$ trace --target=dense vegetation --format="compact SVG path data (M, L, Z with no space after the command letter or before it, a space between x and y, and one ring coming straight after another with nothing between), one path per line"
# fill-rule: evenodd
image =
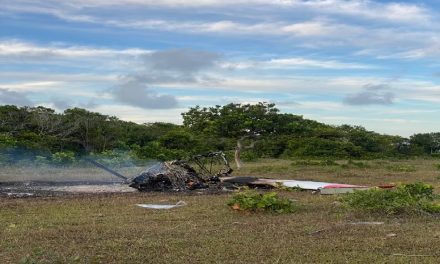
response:
M235 148L238 140L254 146L242 154L242 159L253 159L261 157L335 158L350 158L407 157L425 155L434 155L440 152L440 133L416 134L407 139L399 136L384 135L369 131L362 127L349 125L333 126L306 119L299 115L280 113L274 104L262 103L254 104L231 104L206 108L196 106L183 113L183 125L156 122L158 123L139 124L123 121L115 117L108 116L78 108L68 109L61 113L57 113L52 109L41 107L19 107L10 105L0 106L0 163L11 163L19 161L52 162L70 162L83 155L101 153L108 156L117 156L121 150L136 159L165 159L182 158L191 154L215 150L222 150L230 154Z

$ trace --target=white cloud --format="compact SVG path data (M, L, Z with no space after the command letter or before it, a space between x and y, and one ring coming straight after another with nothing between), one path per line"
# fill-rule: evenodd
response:
M0 85L6 85L18 83L34 82L39 83L50 82L58 86L61 83L86 83L90 84L103 83L109 83L117 81L119 79L119 75L115 74L89 73L78 73L80 74L72 73L53 72L47 73L49 72L36 71L32 70L31 72L21 71L4 71L0 72Z
M81 46L77 46L55 45L51 44L47 46L39 46L31 43L15 40L10 40L6 41L0 41L0 56L41 57L47 58L50 57L65 57L69 58L88 57L86 58L95 57L110 57L118 55L124 55L137 56L151 53L150 50L139 49L135 48L131 49L122 49L120 50L104 48L97 48Z
M393 56L407 58L425 58L433 55L440 56L438 45L439 41L436 30L422 28L418 30L406 28L396 28L384 26L370 29L367 25L346 24L328 19L312 19L294 23L284 21L258 22L248 23L227 20L211 21L194 21L186 20L182 21L158 19L150 20L139 19L135 20L127 19L111 19L95 17L87 22L117 27L158 31L165 31L194 34L219 34L239 37L245 35L259 38L263 35L286 38L291 42L298 46L317 49L325 47L340 47L358 49L363 50L357 55L375 55L384 58ZM117 50L109 49L97 49L82 47L61 47L55 46L37 49L26 43L3 43L0 47L1 54L7 55L27 55L76 56L87 56L93 54L97 56L131 55L133 56L151 52L150 50L136 49Z
M116 116L123 120L139 123L158 122L158 121L165 122L169 122L177 124L182 124L182 118L180 113L184 112L188 110L187 108L163 109L144 109L132 106L115 104L109 105L105 104L103 105L98 105L89 109L89 110L102 113L107 115Z
M32 82L11 83L1 84L0 82L0 85L7 86L9 90L10 89L16 91L43 91L52 90L56 89L60 87L64 84L63 82L51 81L30 81Z
M435 12L420 4L396 2L386 3L368 0L311 0L307 1L297 0L217 0L197 0L193 1L173 0L154 1L147 0L76 0L65 2L50 0L43 1L39 0L31 1L17 0L4 6L3 12L19 13L24 12L48 14L69 21L143 30L165 31L195 34L220 34L238 37L245 35L259 38L263 35L285 38L296 46L309 48L338 47L367 50L382 58L389 56L414 59L440 57L438 34L440 23ZM119 10L126 8L146 9L147 15L151 7L176 10L184 8L199 8L200 13L217 14L218 20L213 20L204 16L194 16L172 20L160 18L160 15L145 20L145 16L129 17ZM36 53L69 56L84 56L93 50L85 50L81 47L70 47L71 51L56 47L31 51L24 47L17 46L15 50L7 49L4 53L20 54L25 50ZM294 14L305 13L301 21L290 21L285 17L275 15L268 20L262 12L261 5L271 10L290 11ZM242 5L255 18L250 20L242 12L230 11L232 6ZM98 56L110 56L115 51L101 48L94 53ZM149 51L137 50L119 51L133 55ZM102 15L102 10L109 14L117 10L118 15ZM345 16L350 16L350 23L339 22L346 21Z
M245 69L289 69L312 68L335 69L368 69L375 68L375 66L358 63L343 62L336 60L327 60L311 59L300 57L288 57L284 58L271 59L264 61L250 61L228 62L221 63L220 66L227 69L236 69L240 70Z
M319 109L319 111L333 111L340 110L346 108L346 107L341 104L342 103L327 101L322 101L316 100L318 101L301 101L295 105L292 106L293 109L314 110Z
M94 20L92 16L83 15L81 11L88 9L109 8L137 7L141 8L156 7L176 9L181 8L204 8L221 11L225 8L232 6L248 6L250 11L254 6L261 6L293 10L306 10L314 12L318 14L335 14L379 20L410 24L419 23L427 23L431 20L433 16L432 12L420 4L396 2L384 3L379 1L363 0L353 0L349 1L343 0L190 0L163 0L159 1L153 0L72 0L64 3L56 0L38 0L30 2L25 0L17 0L4 6L5 9L20 12L27 12L46 13L54 15L64 19L88 22Z
M363 17L369 19L381 20L411 24L418 23L428 23L432 18L431 11L423 7L423 6L412 3L396 3L398 2L385 3L377 1L363 0L355 0L351 1L339 0L314 0L310 1L296 1L303 5L308 6L311 8L319 11L356 17Z

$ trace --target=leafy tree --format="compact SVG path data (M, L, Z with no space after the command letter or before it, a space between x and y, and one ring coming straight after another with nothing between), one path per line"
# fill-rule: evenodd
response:
M261 102L255 105L249 104L237 104L231 103L224 106L217 106L209 108L201 108L197 106L182 114L184 126L194 132L209 133L222 137L237 138L237 143L235 156L237 167L241 168L240 154L243 149L254 147L254 141L248 146L243 146L243 140L248 138L252 139L259 136L272 134L276 132L276 122L279 110L273 104Z
M424 154L430 154L439 153L440 151L440 133L418 133L420 134L411 135L410 140L411 145L414 145L414 148L418 148L423 149Z

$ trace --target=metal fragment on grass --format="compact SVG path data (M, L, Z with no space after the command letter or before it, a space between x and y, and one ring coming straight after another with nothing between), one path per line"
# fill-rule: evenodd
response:
M363 221L359 222L352 222L349 224L354 225L381 225L385 223L383 222L367 221Z
M143 208L152 209L170 209L185 206L187 205L187 203L183 201L180 201L173 205L151 204L135 204L138 206Z

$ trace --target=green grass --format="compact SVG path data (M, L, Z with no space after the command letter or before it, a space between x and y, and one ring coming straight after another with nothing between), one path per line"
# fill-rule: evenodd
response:
M440 263L439 251L440 227L438 218L428 215L416 215L393 216L346 210L337 196L314 195L309 192L291 192L279 190L280 196L297 201L303 208L292 214L279 214L236 212L226 205L234 194L207 195L195 193L187 194L150 193L108 194L57 197L12 199L0 198L0 259L2 263L82 263ZM258 163L245 163L245 167L234 175L251 175L274 178L324 180L345 183L374 185L394 182L409 183L420 181L432 184L437 195L440 188L437 168L438 160L419 160L389 162L361 161L370 164L371 168L339 168L336 172L327 166L291 166L292 160L263 160ZM186 201L187 206L164 211L139 208L136 203L174 203L180 200ZM390 164L415 166L415 171L402 173L385 168ZM352 223L365 221L381 221L383 225L357 225ZM261 167L273 167L270 172L258 173ZM428 255L424 257L408 257L393 254ZM344 164L348 161L335 161L339 164Z

